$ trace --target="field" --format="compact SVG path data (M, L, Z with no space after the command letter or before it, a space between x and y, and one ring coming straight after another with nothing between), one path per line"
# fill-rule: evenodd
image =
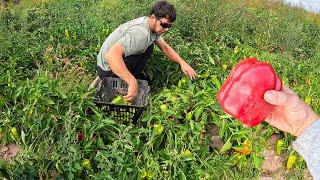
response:
M239 122L223 112L216 100L217 91L233 67L244 57L256 57L273 65L283 82L294 90L319 114L320 110L320 16L305 11L301 9L282 5L280 2L272 3L266 0L171 0L178 10L177 21L164 37L184 59L194 67L200 77L193 81L187 80L181 72L178 65L171 62L156 48L147 70L152 80L152 92L147 109L136 125L117 121L93 103L94 90L88 90L89 85L96 75L96 56L104 40L118 25L134 18L148 14L154 0L26 0L16 4L12 2L0 7L0 170L0 176L9 179L257 179L261 177L272 177L288 179L303 179L310 178L304 160L292 148L291 144L295 138L264 123L253 128L246 128ZM280 166L273 170L267 167L268 151L272 159L279 159L273 166ZM5 157L4 152L10 145L20 151ZM288 162L289 157L297 157L295 162ZM211 142L212 136L216 137L218 142Z

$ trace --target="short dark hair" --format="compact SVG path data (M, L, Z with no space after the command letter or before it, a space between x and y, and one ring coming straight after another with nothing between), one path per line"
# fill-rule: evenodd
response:
M149 15L149 16L154 15L159 18L165 18L169 19L170 22L174 22L176 19L176 11L173 5L164 0L160 0L153 6L151 11Z

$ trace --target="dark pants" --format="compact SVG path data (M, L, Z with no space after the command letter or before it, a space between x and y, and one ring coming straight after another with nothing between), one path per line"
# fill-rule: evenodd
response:
M130 56L124 57L124 61L126 65L127 68L130 72L136 79L149 80L147 77L143 72L148 61L151 57L153 50L153 44L151 44L146 50L144 53ZM99 67L97 67L98 76L102 79L105 77L119 77L116 75L111 71L107 71L107 72L103 70Z

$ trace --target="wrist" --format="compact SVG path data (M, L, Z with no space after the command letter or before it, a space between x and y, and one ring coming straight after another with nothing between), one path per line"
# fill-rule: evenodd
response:
M132 75L127 83L129 86L133 86L137 84L137 82L136 78L133 76Z
M296 137L298 137L309 127L316 121L320 119L320 117L314 113L312 111L312 113L308 119L303 125L299 127L295 134Z
M182 58L179 58L176 62L181 66L186 63Z
M127 73L126 75L119 76L122 80L126 82L128 86L131 86L135 84L136 83L137 83L136 79L135 78L131 73Z

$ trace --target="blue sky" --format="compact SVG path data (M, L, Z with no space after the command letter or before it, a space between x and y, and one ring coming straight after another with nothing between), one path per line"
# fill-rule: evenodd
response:
M290 2L288 3L294 4L301 5L307 9L311 9L311 10L319 13L320 11L320 0L285 0L285 2Z

